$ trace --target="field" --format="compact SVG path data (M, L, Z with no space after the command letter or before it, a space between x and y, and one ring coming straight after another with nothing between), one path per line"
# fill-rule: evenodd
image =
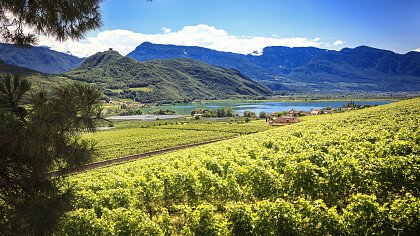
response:
M259 132L271 129L272 127L267 124L265 120L260 120L254 121L247 123L239 123L241 124L231 123L231 124L224 122L211 122L207 123L177 124L161 126L157 128L164 129L189 130L202 131L225 132L236 134L250 134Z
M185 150L71 176L68 181L75 185L76 197L73 203L74 209L63 218L57 234L70 235L372 235L416 235L420 230L420 128L420 98L387 105L310 120L296 124L213 144Z
M135 91L150 92L152 91L152 89L148 87L138 87L136 88L127 88L127 90L131 91ZM111 89L109 90L115 93L121 93L125 90L121 89Z
M193 121L185 119L179 119L175 120L167 120L143 122L141 121L130 121L116 122L115 129L93 133L84 134L82 138L95 142L98 155L94 161L98 161L131 155L183 145L225 138L233 137L244 134L254 133L272 128L263 120L254 120L248 123L244 123L207 121Z

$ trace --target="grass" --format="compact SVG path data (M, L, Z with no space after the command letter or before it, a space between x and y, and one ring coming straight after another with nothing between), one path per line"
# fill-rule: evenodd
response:
M126 90L133 91L137 91L148 92L152 92L153 90L152 88L146 87L138 87L134 88L129 88ZM125 90L123 89L110 89L112 92L117 93L121 93Z
M153 90L152 88L146 87L138 87L136 88L129 88L130 91L137 91L148 92L152 92Z
M110 89L112 92L117 93L122 93L123 91L123 89Z

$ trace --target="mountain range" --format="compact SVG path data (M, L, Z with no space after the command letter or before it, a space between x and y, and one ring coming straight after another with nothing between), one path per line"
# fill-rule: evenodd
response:
M420 91L420 52L410 52L406 54L398 54L391 51L362 46L353 49L345 48L339 51L328 50L311 47L297 47L293 48L280 46L268 47L264 48L261 55L246 55L217 51L201 47L187 46L164 45L148 43L143 43L127 55L132 58L141 61L157 59L184 58L189 58L197 60L213 65L237 69L250 78L268 86L273 90L282 91L293 91L303 93L346 92L389 92Z
M0 43L0 60L1 60L8 64L21 67L24 67L44 73L53 74L60 73L71 70L79 65L83 60L83 58L79 58L75 56L55 51L50 49L46 47L38 47L36 46L28 48L24 48L15 46L10 44Z
M82 81L99 85L105 89L105 94L109 96L114 96L122 98L126 98L147 103L153 102L158 103L187 102L198 99L225 99L234 97L251 96L260 96L271 95L272 91L268 88L246 77L236 70L213 66L194 60L188 59L153 60L145 62L139 62L129 57L125 57L113 50L101 52L87 58L84 61L79 67L65 73L64 75L70 79Z
M11 74L25 77L26 76L34 74L41 74L40 72L30 69L23 67L16 66L8 64L1 60L0 61L0 74Z
M141 44L126 56L141 62L152 60L180 59L193 59L214 66L234 69L238 73L268 87L277 93L303 93L307 94L328 93L344 93L349 92L354 93L399 92L420 92L420 52L409 52L405 54L398 54L391 51L362 46L351 49L345 48L339 51L328 50L311 47L297 47L293 48L279 46L265 47L260 55L247 55L217 51L202 47L153 44L145 42ZM73 70L82 64L85 59L54 51L44 47L19 48L8 44L0 44L0 59L8 64L32 69L45 73L61 73Z

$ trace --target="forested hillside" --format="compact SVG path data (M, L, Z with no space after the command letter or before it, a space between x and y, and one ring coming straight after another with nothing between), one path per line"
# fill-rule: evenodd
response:
M71 176L68 180L76 186L77 197L73 202L74 210L68 213L62 221L59 232L66 235L225 235L416 235L420 230L420 133L419 128L420 112L420 98L339 114L322 116L297 124L196 148Z
M411 52L404 54L398 54L391 51L364 46L353 48L345 48L339 51L328 50L312 47L291 47L276 46L266 47L259 55L251 54L247 55L218 51L199 47L153 44L147 42L138 46L134 51L130 52L128 56L140 61L145 61L155 59L190 58L214 65L237 69L250 78L266 85L273 90L289 92L308 93L330 93L353 92L361 93L384 92L420 92L420 52Z
M23 67L16 66L10 65L0 60L0 74L11 74L21 76L27 76L33 74L41 74L40 72Z
M236 70L212 66L194 60L188 59L159 60L144 62L141 63L128 57L124 57L115 51L112 50L104 52L98 53L86 59L81 66L64 74L70 78L96 84L104 88L106 95L132 99L137 101L146 103L157 102L167 103L176 102L185 102L197 99L221 99L239 96L262 96L271 94L271 90L249 79Z
M7 64L0 60L0 75L5 75L9 74L27 79L31 84L31 88L30 92L33 93L41 91L48 91L55 87L72 82L68 78L55 75L50 75L46 74L30 69L23 67L15 66Z

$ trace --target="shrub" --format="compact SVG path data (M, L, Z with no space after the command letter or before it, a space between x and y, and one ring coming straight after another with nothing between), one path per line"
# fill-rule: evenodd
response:
M247 110L248 111L244 111L244 117L256 117L256 114L254 112Z
M266 118L267 116L266 112L262 111L259 113L259 118Z

